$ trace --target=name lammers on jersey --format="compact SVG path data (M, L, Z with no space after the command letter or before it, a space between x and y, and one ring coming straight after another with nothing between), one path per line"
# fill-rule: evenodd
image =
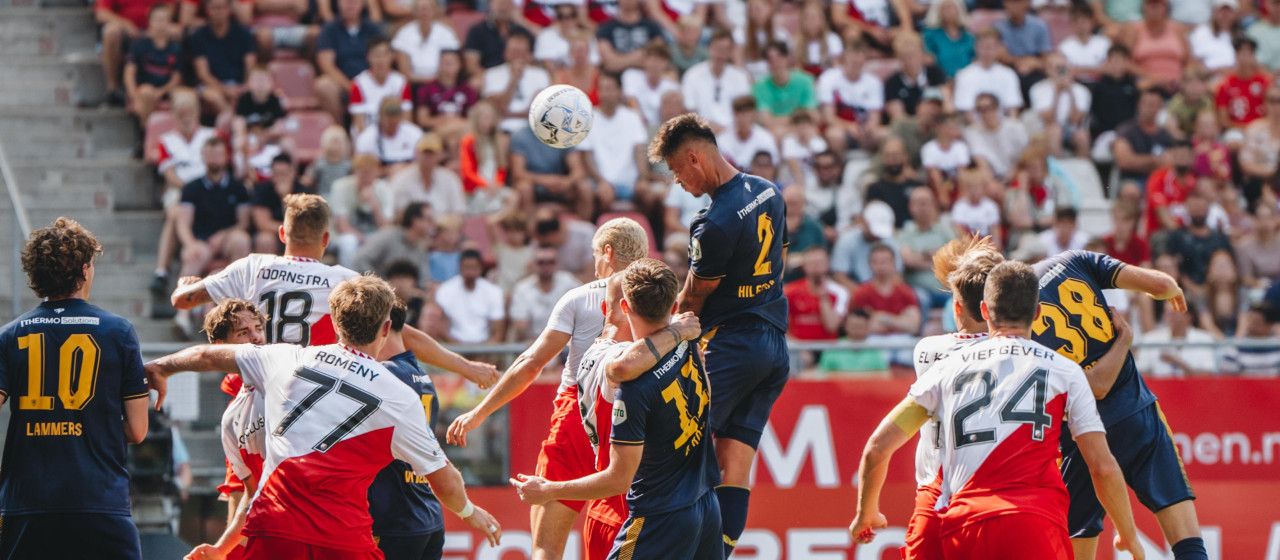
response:
M345 358L341 356L321 351L316 354L316 359L326 364L341 368L372 380L376 379L380 374L369 368L365 367L356 361Z
M26 425L26 436L81 436L83 431L81 422L28 422Z
M1037 347L1013 345L985 349L974 352L964 352L960 353L961 359L966 362L985 360L997 355L1006 356L1020 356L1033 355L1038 358L1046 360L1054 360L1059 354L1044 347Z
M323 276L295 272L283 269L269 268L260 269L258 273L258 277L263 280L279 280L305 286L312 286L329 288L331 285L329 279Z
M97 317L35 317L28 319L20 320L20 327L26 327L32 325L99 325L101 320Z
M766 189L749 203L737 212L738 219L743 219L756 209L759 205L777 195L777 189Z

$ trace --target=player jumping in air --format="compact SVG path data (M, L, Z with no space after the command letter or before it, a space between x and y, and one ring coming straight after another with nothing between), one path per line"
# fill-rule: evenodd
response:
M782 284L788 235L785 225L785 205L779 189L769 181L739 172L718 150L714 133L705 119L691 112L664 122L649 147L650 161L667 163L681 187L695 196L710 195L712 203L696 216L691 226L689 277L678 299L678 311L698 314L704 331L701 343L705 350L714 401L710 422L723 484L716 488L722 519L724 554L730 556L745 528L750 494L750 474L757 447L773 405L788 380L790 360L785 337L787 326L787 304ZM621 362L643 358L644 350L633 345ZM614 369L610 373L610 380L619 383L633 378Z
M325 265L320 261L330 240L330 215L328 203L319 195L294 194L284 197L285 215L278 234L285 246L284 256L253 254L234 262L218 273L205 278L184 277L171 297L174 308L191 309L207 303L238 297L257 303L267 317L265 337L269 343L287 342L303 346L331 344L336 340L327 301L330 291L343 281L359 275L355 272L340 266ZM498 378L494 365L468 360L449 350L421 331L408 326L405 330L405 343L423 362L459 374L483 388L491 386Z
M1107 255L1070 250L1035 264L1035 271L1040 278L1041 298L1040 315L1033 328L1034 339L1084 367L1101 417L1108 432L1107 440L1130 486L1144 506L1154 513L1177 560L1207 560L1208 556L1201 536L1193 501L1195 497L1171 436L1172 432L1152 392L1146 386L1127 351L1121 369L1098 367L1097 361L1117 343L1115 320L1104 300L1102 290L1116 288L1143 292L1158 300L1168 300L1174 309L1185 313L1186 301L1175 280L1160 271L1127 265ZM1069 524L1076 559L1091 560L1095 557L1098 536L1102 530L1105 513L1093 491L1088 470L1081 462L1081 454L1074 441L1062 439L1062 474L1071 498Z
M11 411L0 473L0 515L3 521L0 558L82 558L90 549L97 560L141 560L139 535L130 515L129 475L126 469L126 443L140 444L148 433L148 392L136 333L128 321L88 303L101 246L92 234L73 220L60 217L47 227L32 232L22 252L21 263L31 289L45 301L0 329L0 405L8 401Z
M449 443L466 446L466 433L479 427L489 416L522 393L567 345L568 354L562 374L549 434L539 453L536 474L551 480L573 480L595 472L595 461L591 444L583 427L581 412L577 406L579 390L577 374L581 356L602 331L605 321L600 309L605 297L605 279L647 255L649 242L643 227L629 218L618 218L601 225L592 239L595 273L598 280L571 290L558 301L546 326L535 342L515 360L492 391L472 410L459 416L449 427L447 438ZM560 560L575 520L586 504L581 500L563 500L533 506L531 510L533 560ZM627 371L639 374L645 370L632 367Z
M534 504L567 499L584 500L605 498L627 492L628 515L607 558L614 560L714 560L723 558L719 505L711 489L719 482L716 461L707 431L710 404L709 383L696 344L682 341L664 355L654 348L658 365L617 389L611 415L610 460L604 471L575 480L556 482L521 474L511 481L524 501ZM669 325L676 301L678 284L674 272L659 260L642 259L623 272L623 299L618 308L625 314L632 334L644 339L658 332L675 330Z
M890 456L928 421L938 422L942 477L937 506L943 555L949 560L980 559L987 560L1068 559L1073 556L1066 529L1068 494L1056 467L1059 431L1065 423L1093 474L1097 491L1117 526L1116 548L1131 551L1137 560L1143 558L1120 469L1110 451L1087 379L1081 367L1028 338L1038 311L1037 277L1030 267L1020 262L1004 262L988 270L978 262L967 263L951 275L953 279L986 275L982 310L991 338L961 350L940 361L912 386L907 397L882 421L867 443L859 470L858 513L849 530L857 541L868 544L888 522L878 508Z
M166 377L180 371L221 371L240 374L246 385L264 394L267 437L262 479L243 532L249 539L245 557L250 560L309 557L342 560L370 560L382 557L373 540L367 497L370 482L382 468L396 458L410 463L416 476L425 476L442 504L486 536L491 545L497 545L501 529L491 515L470 503L460 474L448 462L430 430L420 396L372 357L382 350L391 330L390 312L396 297L386 282L366 275L344 281L333 289L328 301L339 343L305 348L293 345L200 345L146 364L148 381L163 395Z
M227 474L224 483L217 488L228 501L228 518L226 530L215 543L198 545L183 560L243 559L245 551L241 534L250 502L260 479L264 456L263 431L265 423L261 393L243 385L238 375L227 375L223 381L223 389L233 397L223 414L221 440L227 463ZM260 345L265 343L264 331L265 318L252 303L242 299L232 298L221 302L205 316L203 329L211 344L249 344Z

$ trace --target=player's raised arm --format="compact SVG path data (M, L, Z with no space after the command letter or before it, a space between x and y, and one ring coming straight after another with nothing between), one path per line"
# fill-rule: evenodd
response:
M455 445L466 446L466 433L477 428L491 415L503 406L524 392L527 388L538 376L546 365L570 342L571 334L550 329L544 329L532 346L520 354L493 388L475 408L457 417L447 431L447 441Z
M403 331L404 343L406 348L412 352L419 360L430 365L456 373L478 385L482 389L487 389L499 380L496 366L486 363L468 360L457 353L446 348L433 338L425 333L411 326L406 325Z
M635 379L657 364L661 357L675 349L683 341L697 339L701 334L701 325L696 315L692 312L685 312L676 316L668 327L641 340L631 343L624 352L604 365L604 370L609 381L616 384Z
M849 529L853 539L864 544L871 542L875 536L875 530L887 526L887 521L879 509L879 497L886 478L889 461L896 450L905 444L929 419L929 412L910 397L906 397L882 421L869 439L863 453L859 469L858 495L859 494L857 515Z
M1112 312L1112 319L1115 335L1112 346L1085 374L1094 398L1099 400L1104 398L1109 392L1122 371L1127 360L1133 339L1133 331L1124 316L1117 312Z
M149 388L157 391L158 397L155 406L158 411L161 407L167 393L167 376L186 371L221 371L229 373L241 373L236 358L236 350L244 345L197 345L147 363L145 366L146 376Z
M1131 265L1123 267L1118 273L1115 282L1116 287L1121 289L1146 293L1157 300L1169 300L1175 310L1181 312L1185 312L1187 308L1182 289L1178 286L1177 281L1167 274L1157 270Z
M197 277L189 276L179 278L177 287L171 297L171 304L177 309L182 310L193 309L202 305L212 302L212 298L206 288L203 279Z

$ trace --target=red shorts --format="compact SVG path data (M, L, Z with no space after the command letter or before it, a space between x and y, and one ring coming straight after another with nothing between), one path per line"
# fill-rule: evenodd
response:
M1073 550L1065 527L1040 515L1027 513L1012 513L989 518L969 524L942 537L942 550L948 560L1069 560L1073 558Z
M943 560L943 554L940 533L941 520L934 508L940 493L939 488L933 485L918 487L916 495L915 509L907 527L905 538L906 546L902 548L902 559L907 560Z
M583 548L585 552L584 560L606 560L613 546L614 541L622 525L614 525L594 517L588 516L584 523L583 530Z
M279 537L262 536L250 538L244 556L245 560L385 560L383 553L377 548L370 551L353 551L328 548Z
M246 553L246 546L242 545L238 545L230 552L225 556L226 560L244 560L247 558Z
M577 403L577 387L572 387L559 394L555 400L549 435L542 445L538 458L535 474L552 481L565 481L577 479L595 473L595 456L581 419ZM585 501L566 501L559 502L580 513L585 505Z

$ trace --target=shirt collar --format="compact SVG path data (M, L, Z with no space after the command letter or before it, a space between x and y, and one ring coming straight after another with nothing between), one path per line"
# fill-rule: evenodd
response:
M304 257L284 255L282 258L289 260L300 262L312 263L316 263L321 262L316 259Z
M373 357L363 352L354 349L342 343L339 343L340 348L358 357L376 361Z
M210 181L207 175L203 176L201 180L206 189L212 190L215 186L221 188L226 188L230 182L230 173L225 170L220 181L220 182L216 185Z

